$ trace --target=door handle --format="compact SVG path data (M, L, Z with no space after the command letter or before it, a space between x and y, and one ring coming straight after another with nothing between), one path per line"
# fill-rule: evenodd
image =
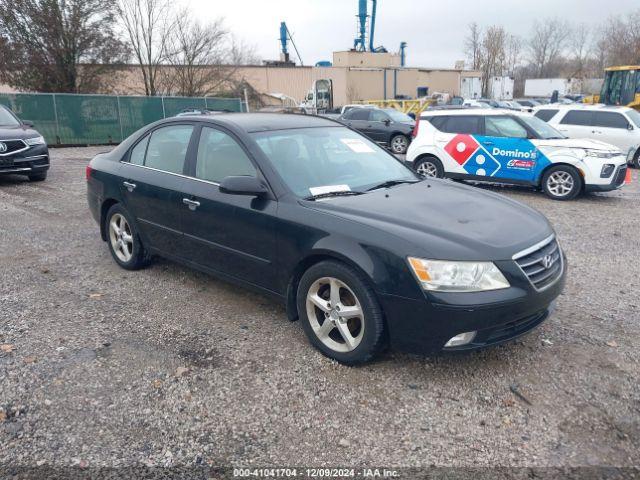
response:
M183 198L183 204L187 205L191 211L194 211L200 206L200 202L186 198Z
M127 189L129 192L133 192L133 191L137 186L136 184L129 182L126 181L122 183Z

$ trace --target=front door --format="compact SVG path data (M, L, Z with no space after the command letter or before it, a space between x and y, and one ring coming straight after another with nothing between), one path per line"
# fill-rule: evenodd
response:
M467 167L468 171L475 170L475 175L519 182L534 182L538 170L540 166L541 157L536 147L528 138L528 130L514 118L508 115L503 116L487 115L485 119L485 130L484 135L476 137L484 153L475 157L475 162Z
M123 181L121 185L125 206L134 217L138 227L150 246L169 255L182 256L183 242L181 231L181 192L185 186L183 172L193 130L193 124L177 124L158 128L139 141L132 149L127 162L123 163L120 173Z
M618 147L626 156L630 149L637 146L637 138L634 128L629 122L625 116L620 113L596 111L594 117L594 134L591 138L611 144Z
M272 288L274 284L274 264L276 259L275 228L277 202L270 198L220 193L219 184L226 176L260 175L246 151L231 134L220 129L203 126L199 134L195 164L191 166L186 189L189 193L183 199L182 225L189 254L191 260L223 274L232 276L265 288Z

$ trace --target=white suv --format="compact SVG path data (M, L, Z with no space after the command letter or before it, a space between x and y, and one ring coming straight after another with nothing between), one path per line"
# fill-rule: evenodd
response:
M628 163L640 168L640 113L632 108L600 105L593 105L575 104L573 105L546 105L535 108L533 113L537 117L547 122L569 138L590 138L600 140L616 146L627 156Z
M522 184L542 188L549 197L559 200L568 200L574 198L583 191L610 191L621 187L625 180L627 168L625 155L615 146L593 140L576 140L568 139L548 124L530 114L498 109L460 109L456 110L423 111L414 131L414 138L407 151L407 160L417 172L425 176L457 178L488 182Z

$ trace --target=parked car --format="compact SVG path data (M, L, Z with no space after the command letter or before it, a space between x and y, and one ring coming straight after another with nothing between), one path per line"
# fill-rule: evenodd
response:
M534 107L542 105L537 100L531 99L516 99L515 101L521 106L525 108L530 109Z
M483 101L478 100L474 99L465 99L462 104L462 106L468 107L483 108L490 108L491 106L490 104Z
M326 355L346 364L366 362L389 343L394 348L418 353L475 349L504 342L526 333L544 321L563 288L566 262L548 220L535 210L492 193L436 179L423 179L369 139L337 122L313 116L262 114L243 114L161 120L132 135L113 150L92 159L87 168L89 208L116 263L129 271L141 268L156 254L260 291L285 303L290 320L299 319L311 343ZM475 221L469 204L483 214Z
M179 113L174 116L179 117L198 115L216 115L224 113L232 113L227 110L221 111L205 109L200 109L191 108L183 110Z
M44 138L29 121L22 121L5 106L0 105L0 175L13 174L26 175L30 181L42 181L46 179L48 170L50 166L48 147Z
M394 154L405 154L409 145L413 129L415 125L415 120L403 113L391 108L384 109L374 108L358 108L347 111L340 119L341 122L360 132L379 144L388 147Z
M530 114L496 109L463 111L424 112L420 118L415 137L408 150L406 160L423 176L452 178L527 185L543 189L548 196L557 200L572 200L583 191L610 191L621 187L625 179L626 169L625 156L615 146L593 140L573 140L566 137L545 122Z
M640 113L632 108L612 106L575 104L566 106L554 105L542 106L534 110L534 115L547 122L569 138L590 138L602 141L616 146L626 155L627 162L640 169Z

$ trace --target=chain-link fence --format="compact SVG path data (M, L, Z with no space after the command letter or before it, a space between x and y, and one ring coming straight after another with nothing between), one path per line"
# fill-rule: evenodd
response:
M118 143L140 128L157 120L173 116L187 109L204 109L237 112L244 111L244 106L239 98L117 96L97 95L52 94L0 94L0 103L8 107L21 119L33 122L34 126L45 138L49 145L68 145L113 144Z

